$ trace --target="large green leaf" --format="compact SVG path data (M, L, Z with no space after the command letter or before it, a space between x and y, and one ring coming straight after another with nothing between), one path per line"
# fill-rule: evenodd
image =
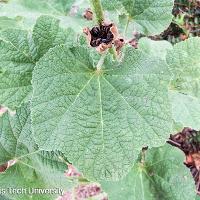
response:
M59 22L58 20L48 16L41 16L38 20L33 30L32 39L27 31L15 29L8 29L1 32L0 37L0 90L0 105L4 105L13 109L18 106L23 102L27 102L30 98L32 91L31 81L32 77L32 71L38 59L42 57L49 49L57 45L64 43L68 44L73 42L73 34L71 29L64 30L59 27Z
M138 151L142 146L158 146L164 143L171 131L172 123L167 91L168 81L170 77L166 64L162 60L149 56L145 53L127 47L123 63L112 63L109 59L104 63L101 70L97 70L93 65L93 61L87 48L81 47L68 47L66 44L52 49L38 62L34 71L33 77L32 120L35 138L41 149L52 150L58 149L63 152L73 164L79 168L87 177L99 179L118 179L125 175L130 168L137 157Z
M116 11L116 14L121 9L123 5L126 10L128 15L126 18L127 18L127 25L129 24L128 30L130 28L132 32L135 31L141 32L147 35L159 34L163 31L168 27L172 20L172 18L173 0L113 0L115 1L102 0L103 4L105 8L105 9L114 10Z
M191 127L195 129L200 129L200 114L199 116L200 110L200 53L198 50L200 46L200 38L192 38L180 43L179 43L174 46L173 50L169 51L167 58L167 63L169 64L171 72L175 75L174 76L170 89L170 96L172 104L173 116L176 121L181 123L185 126Z
M184 157L182 153L176 149L170 146L166 145L163 147L150 149L146 154L145 162L138 161L126 177L122 180L118 182L102 182L102 186L106 193L108 192L110 200L162 200L194 200L196 195L194 182L189 170L185 167L183 163Z
M70 184L64 175L64 171L66 168L66 164L61 160L59 160L59 156L63 156L58 152L47 152L39 150L36 145L32 136L31 129L30 110L28 104L20 106L22 107L17 110L16 116L11 116L7 113L3 115L0 119L0 165L1 165L11 160L16 160L16 164L8 169L3 173L0 174L0 182L1 188L6 190L4 195L15 199L16 200L20 199L21 200L36 199L34 200L43 199L56 199L54 198L60 194L51 195L37 194L33 195L29 193L29 188L44 188L48 189L58 188L65 189L70 188ZM13 194L9 193L9 188L23 188L27 191L22 194Z

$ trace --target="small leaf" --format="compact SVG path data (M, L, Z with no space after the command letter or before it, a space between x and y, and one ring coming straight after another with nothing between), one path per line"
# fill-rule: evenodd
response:
M73 164L88 177L98 179L112 179L116 180L124 176L130 168L137 157L138 151L142 146L158 146L164 143L171 131L172 125L171 113L169 105L167 88L170 77L166 64L161 60L150 57L146 54L140 51L136 51L131 48L127 48L124 61L120 64L109 61L104 63L102 70L97 70L93 66L93 61L87 48L79 47L68 47L66 44L52 49L38 62L34 71L33 80L32 118L34 134L39 147L46 150L61 150Z
M191 175L189 171L183 164L184 157L182 153L169 145L165 145L164 147L150 149L146 154L145 163L138 161L126 177L122 180L118 182L102 182L102 186L106 193L108 192L110 200L125 200L129 199L146 200L183 200L181 199L188 200L194 199L196 195L194 182Z

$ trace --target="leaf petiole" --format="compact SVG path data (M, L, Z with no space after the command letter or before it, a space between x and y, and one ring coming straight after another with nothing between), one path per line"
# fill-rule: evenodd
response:
M97 71L100 71L105 59L107 52L105 52L105 54L104 52L98 62L96 67Z
M90 3L92 7L93 13L95 14L96 20L98 23L98 24L102 24L102 23L104 20L103 8L102 7L101 0L90 0Z

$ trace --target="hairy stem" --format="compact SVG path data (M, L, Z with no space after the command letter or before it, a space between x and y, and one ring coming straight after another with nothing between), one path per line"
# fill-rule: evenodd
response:
M106 55L107 52L106 52L104 53L103 53L99 61L98 62L97 67L96 67L98 71L100 71L105 59Z
M113 47L109 49L109 53L113 55L114 60L117 60L118 56L116 51L114 47Z
M130 16L127 16L127 21L125 27L124 32L123 36L124 34L124 39L127 33L128 27L131 20Z
M102 7L101 2L101 0L90 0L90 3L92 7L93 13L95 14L96 20L98 23L99 24L101 24L104 20L104 16Z

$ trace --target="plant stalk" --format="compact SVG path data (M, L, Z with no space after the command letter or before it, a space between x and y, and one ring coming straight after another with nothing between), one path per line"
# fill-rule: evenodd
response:
M104 62L106 56L106 52L104 53L103 53L99 61L98 62L97 67L96 67L98 71L100 71Z
M95 14L96 20L98 24L102 24L102 23L104 20L103 8L102 7L101 0L90 0L90 3L92 7L93 13Z
M117 52L116 51L114 47L113 47L109 49L109 53L113 55L114 60L117 60L118 58Z
M124 39L126 36L129 24L131 20L130 16L127 16L127 20L124 30Z

